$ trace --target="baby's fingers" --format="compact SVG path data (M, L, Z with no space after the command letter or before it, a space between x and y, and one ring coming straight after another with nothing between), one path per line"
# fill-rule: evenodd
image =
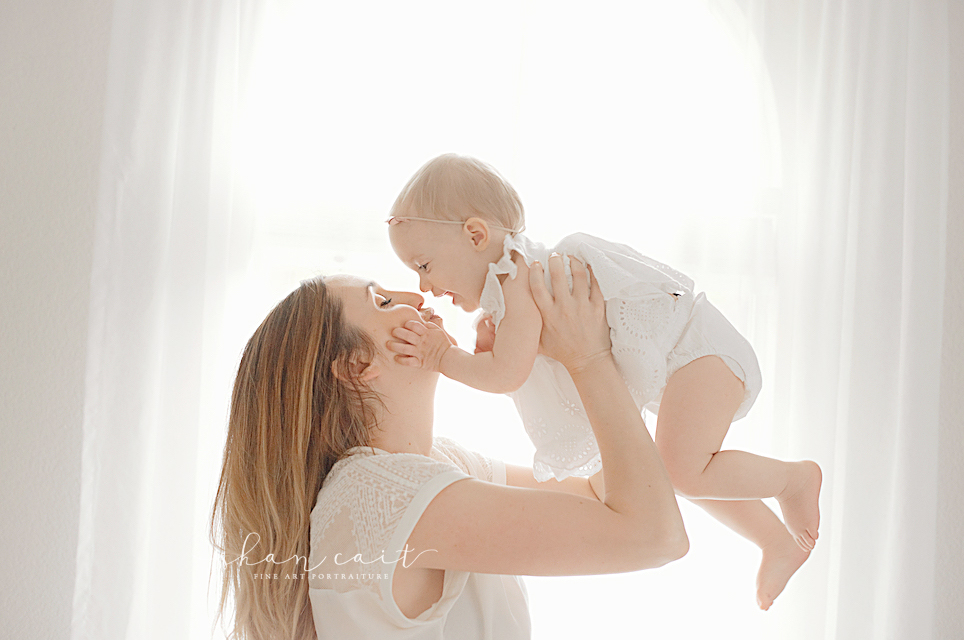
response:
M401 356L410 356L417 357L419 354L419 350L417 346L404 341L391 340L386 342L386 345L389 350Z
M424 326L415 324L411 329L408 324L404 327L398 327L392 330L392 336L400 341L415 345L420 343L424 334L425 330ZM413 327L415 326L420 326L422 333L419 333L418 330Z
M405 323L404 328L417 334L421 336L426 334L430 330L424 323L414 320L410 320Z

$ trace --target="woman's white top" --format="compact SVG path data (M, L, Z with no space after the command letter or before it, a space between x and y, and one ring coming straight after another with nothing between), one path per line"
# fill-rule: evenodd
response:
M518 252L528 265L538 259L544 266L552 252L567 256L571 255L590 265L606 302L606 316L611 329L612 352L617 365L638 407L655 410L671 370L667 356L676 346L685 328L694 305L693 282L687 276L628 247L585 234L569 235L551 250L521 234L505 236L503 257L490 265L480 300L483 315L491 316L497 328L506 311L499 275L515 278L517 271L511 253ZM571 475L589 476L601 469L601 460L592 429L574 384L563 364L539 354L528 379L516 392L511 393L528 434L536 448L533 465L535 476L540 482L553 477L561 479ZM546 268L546 281L551 291L550 273ZM571 275L566 257L566 273L571 284Z
M438 493L454 482L470 477L505 485L505 467L444 438L435 438L431 456L391 453L369 447L351 448L349 456L336 463L326 478L310 517L309 597L319 640L379 639L384 640L519 640L531 637L526 588L518 577L445 570L442 598L413 620L402 614L392 595L392 581L397 561L410 565L419 549L403 555L409 537L425 509Z

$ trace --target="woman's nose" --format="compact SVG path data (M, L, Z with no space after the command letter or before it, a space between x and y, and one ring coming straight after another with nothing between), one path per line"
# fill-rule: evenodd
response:
M397 294L393 294L393 297L400 302L411 306L417 309L420 309L424 303L424 297L414 292L404 292Z

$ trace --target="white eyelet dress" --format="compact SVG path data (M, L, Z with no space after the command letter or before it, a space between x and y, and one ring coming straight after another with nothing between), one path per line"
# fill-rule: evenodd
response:
M318 640L525 640L532 637L525 586L517 576L485 574L445 570L441 599L415 618L409 618L400 610L391 592L394 570L400 560L409 566L420 549L405 558L399 555L423 513L438 493L453 483L470 477L505 485L505 465L469 451L447 438L434 438L431 456L392 453L369 447L356 447L333 467L324 481L311 514L308 572L309 596Z
M702 293L693 295L693 282L687 276L628 247L584 234L569 235L551 250L519 233L505 237L503 257L490 265L480 300L482 315L491 316L497 328L506 311L499 275L504 274L513 279L518 273L511 254L519 253L528 265L537 259L545 266L551 252L574 257L590 265L604 296L614 358L637 406L658 413L658 404L669 377L679 368L700 357L717 354L745 384L745 398L733 420L743 417L752 405L762 385L758 362L751 346ZM532 464L537 480L593 475L602 467L594 435L572 379L561 363L539 354L525 384L511 394L525 428L536 449ZM571 272L566 258L566 273L571 286ZM546 281L551 291L550 274L546 268Z

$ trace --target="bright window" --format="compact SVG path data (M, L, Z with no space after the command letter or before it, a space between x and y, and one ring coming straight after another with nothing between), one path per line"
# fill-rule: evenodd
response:
M290 3L284 13L268 17L261 47L257 50L236 157L244 175L245 193L259 213L253 257L235 335L247 337L273 303L303 279L319 273L350 272L374 278L387 286L417 290L417 278L392 255L383 221L400 187L425 160L448 151L477 156L498 168L517 188L527 209L527 234L548 244L579 230L628 244L687 273L754 343L767 377L772 317L767 300L773 272L772 223L758 196L773 178L772 140L760 77L726 27L700 0L592 4L539 1L381 3L377 12L363 3L302 1ZM682 505L692 546L686 559L654 572L584 578L527 578L535 638L622 637L631 628L644 637L686 637L746 638L765 633L753 599L758 550L688 504ZM519 464L530 464L532 448L508 398L486 395L444 380L438 386L436 431L486 454ZM749 417L735 425L726 444L767 454L770 402L764 394ZM430 300L463 345L472 345L471 319L442 300Z

